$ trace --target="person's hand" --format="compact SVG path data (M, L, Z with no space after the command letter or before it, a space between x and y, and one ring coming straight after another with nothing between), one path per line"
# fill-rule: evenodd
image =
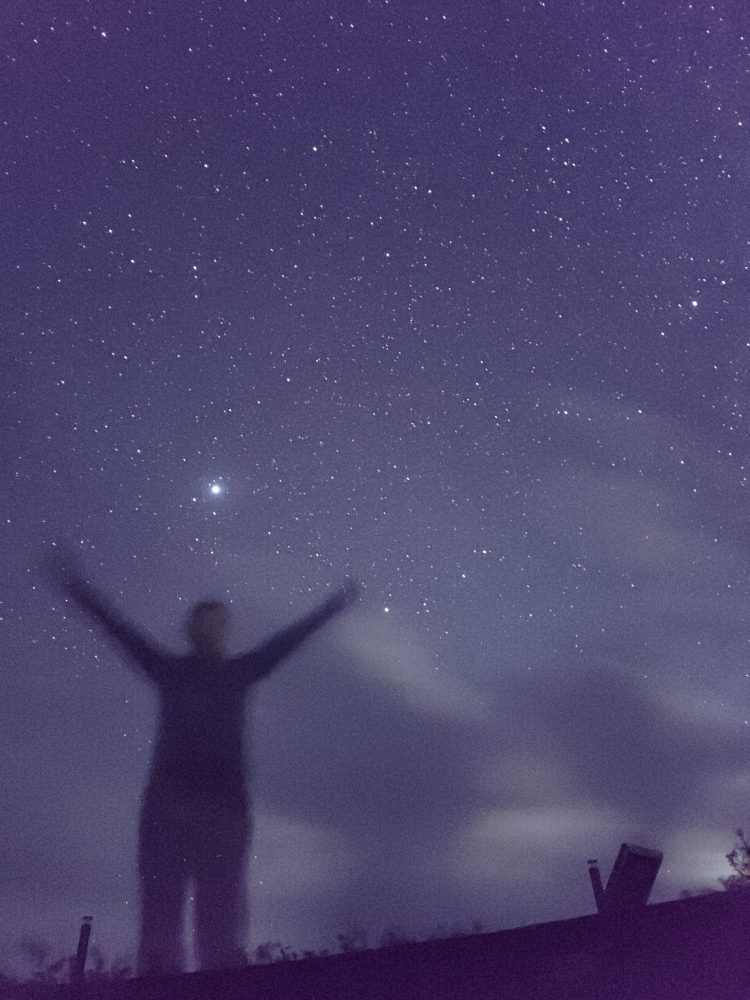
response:
M326 603L326 609L331 613L336 613L343 610L358 600L361 594L361 587L354 580L348 579L333 594Z

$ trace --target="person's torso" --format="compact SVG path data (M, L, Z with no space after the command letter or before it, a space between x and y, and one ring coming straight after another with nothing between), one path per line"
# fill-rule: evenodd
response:
M173 668L160 686L160 713L159 728L152 766L152 782L186 783L204 786L216 785L219 790L224 786L242 787L244 780L243 739L246 687L242 679L231 668L231 662L204 657L188 656L176 659Z

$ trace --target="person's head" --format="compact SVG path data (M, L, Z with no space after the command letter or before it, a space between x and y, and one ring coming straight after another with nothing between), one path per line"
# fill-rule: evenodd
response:
M187 621L187 633L190 641L195 651L201 653L222 653L229 628L229 613L227 607L219 601L203 601L195 605L189 613Z

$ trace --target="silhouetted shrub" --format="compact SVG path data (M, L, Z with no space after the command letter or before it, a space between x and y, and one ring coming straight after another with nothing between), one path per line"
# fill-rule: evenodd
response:
M727 860L734 871L734 874L724 879L719 880L727 891L744 891L750 888L750 844L747 840L742 829L736 829L737 842L731 852L726 855Z

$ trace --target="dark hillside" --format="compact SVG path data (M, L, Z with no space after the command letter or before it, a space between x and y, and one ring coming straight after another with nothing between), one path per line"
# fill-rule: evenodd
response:
M188 974L176 977L74 987L15 987L0 994L4 1000L179 1000L202 1000L213 997L229 1000L459 1000L546 1000L604 998L611 1000L732 1000L750 996L747 943L750 930L750 897L740 892L713 894L649 906L616 915L596 915L461 938L402 945L335 956L255 966L242 971Z

